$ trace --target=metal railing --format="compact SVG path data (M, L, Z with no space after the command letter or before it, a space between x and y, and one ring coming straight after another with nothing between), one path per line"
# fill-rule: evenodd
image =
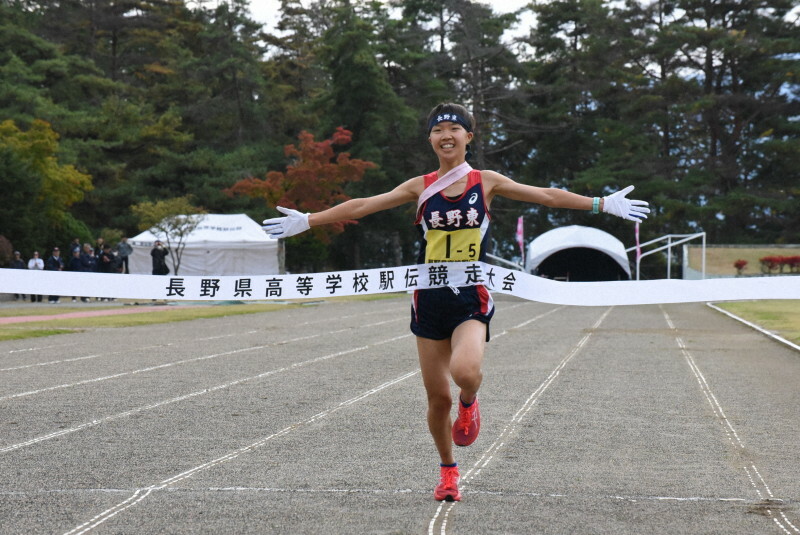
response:
M507 265L515 269L519 270L524 271L524 267L521 265L511 261L502 258L492 254L487 253L487 257L495 262Z
M640 280L640 266L642 258L667 249L667 279L671 279L672 247L683 244L698 238L702 238L702 278L705 279L706 267L706 232L692 234L671 234L640 244L639 248L665 241L669 242L665 245L638 255L636 259L636 280ZM638 248L636 246L626 249L626 252L634 251ZM672 241L676 239L679 241Z

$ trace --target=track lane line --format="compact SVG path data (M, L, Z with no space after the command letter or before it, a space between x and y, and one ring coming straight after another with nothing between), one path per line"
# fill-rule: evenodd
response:
M270 347L287 344L343 332L351 330L372 327L400 321L399 318L371 324L310 335L257 346L237 349L219 353L175 361L124 372L84 380L72 383L67 383L0 397L0 401L3 401L36 395L57 390L92 384L128 376L179 366L246 352L260 350Z
M308 360L233 381L153 403L92 420L69 428L56 431L42 435L20 442L0 447L0 454L7 453L60 437L81 431L106 423L125 418L137 414L152 410L231 387L249 381L261 379L280 373L353 352L363 348L356 349ZM387 341L379 342L372 345L378 345L406 337L402 336ZM277 345L292 343L293 339L273 343ZM379 326L388 322L379 322L372 325L364 325L363 327ZM512 309L529 303L522 303L508 308ZM500 337L508 331L504 331L494 337ZM326 333L343 332L347 329ZM388 321L401 321L397 319Z
M612 307L605 311L590 329L559 363L548 376L534 391L521 406L495 440L461 478L462 488L467 486L472 479L478 476L515 433L519 424L531 410L540 397L557 378L569 362L587 343L594 332L613 309ZM441 514L440 533L445 535L450 514L457 502L442 502L437 509L428 526L428 535L435 535L437 521ZM509 330L523 327L565 307L562 306L551 310L519 325ZM506 330L501 334L507 334Z
M125 418L148 411L233 387L246 382L257 380L304 367L400 340L413 335L405 334L370 344L324 355L271 370L252 376L239 379L150 404L86 422L70 428L60 430L33 438L28 440L0 448L0 454L7 453L50 440L81 431L109 422Z
M97 527L126 510L140 503L155 491L161 490L201 472L235 459L240 456L263 446L273 439L278 438L313 423L328 417L337 412L418 374L421 370L417 369L394 378L326 410L300 421L250 444L207 462L184 471L149 487L138 489L128 498L95 516L86 522L65 533L65 535L81 535ZM407 334L402 337L412 336Z
M663 305L659 305L668 326L673 332L677 345L695 377L701 390L710 406L715 416L721 423L727 439L731 444L750 482L760 499L778 503L784 501L775 498L770 488L754 464L745 462L745 446L738 433L726 415L719 401L712 391L709 384L680 335L678 329L667 312ZM792 531L777 517L780 515L789 527L796 533L800 534L800 530L789 521L781 510L777 516L770 507L766 507L766 512L773 521L785 534L791 535Z

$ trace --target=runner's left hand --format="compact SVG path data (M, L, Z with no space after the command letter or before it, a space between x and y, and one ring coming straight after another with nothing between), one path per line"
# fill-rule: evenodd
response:
M631 185L621 190L616 192L608 196L604 197L603 208L604 212L632 221L640 221L647 218L647 215L650 211L648 202L639 200L631 200L626 197L635 187Z

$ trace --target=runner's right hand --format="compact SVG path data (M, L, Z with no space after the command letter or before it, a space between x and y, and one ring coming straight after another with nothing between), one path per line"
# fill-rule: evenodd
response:
M301 233L311 228L308 221L309 213L304 214L293 209L278 206L277 210L287 216L282 217L267 219L262 222L262 229L269 234L270 238L287 238Z

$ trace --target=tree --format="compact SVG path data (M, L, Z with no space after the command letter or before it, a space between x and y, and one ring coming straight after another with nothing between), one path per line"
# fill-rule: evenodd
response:
M4 230L10 234L15 241L30 247L45 248L63 239L63 234L85 234L85 227L75 220L69 210L72 205L81 200L93 188L91 177L79 171L72 165L60 163L58 157L59 149L58 136L47 122L35 119L28 130L22 130L11 119L0 123L0 178L4 193L0 199L0 216ZM13 233L6 229L14 229Z
M713 240L740 241L758 236L791 239L786 233L789 213L797 214L797 197L789 184L797 184L800 176L795 166L793 171L775 164L782 156L796 151L798 128L792 117L796 117L800 108L797 98L800 39L795 22L786 19L795 3L790 0L682 0L677 6L685 11L680 29L683 35L682 66L694 82L689 125L695 135L691 156L699 165L688 171L688 175L699 173L703 184L699 201L707 213L703 226Z
M42 177L29 171L29 166L21 157L16 150L0 141L0 191L4 192L0 199L0 227L5 235L9 237L18 249L28 251L45 244L36 226L37 215L32 208L33 201L38 195L41 190Z
M369 17L381 17L381 6L373 5L370 13L358 6L341 0L334 11L334 23L324 35L326 46L320 53L320 60L331 80L318 100L320 106L325 112L322 127L324 132L330 131L337 125L343 125L352 132L352 146L348 149L355 156L375 163L378 167L366 173L363 180L346 185L347 194L353 197L371 196L390 190L411 176L411 170L418 165L419 156L406 149L418 135L416 114L402 101L389 83L387 73L377 60L376 29ZM334 243L332 254L340 267L356 267L395 264L403 259L401 240L410 245L413 239L402 240L400 236L410 234L413 229L407 222L413 215L395 211L374 214L361 225L349 227Z
M331 138L317 142L312 134L303 131L298 137L299 145L286 145L285 155L292 160L285 172L269 171L264 179L252 177L239 181L225 191L230 195L241 195L262 199L270 207L279 205L307 212L316 212L349 199L343 190L347 184L361 180L365 172L377 166L372 162L351 158L348 152L334 153L334 147L351 143L352 133L339 126ZM334 235L342 232L347 225L355 224L355 221L343 221L334 224L312 228L311 232L291 240L328 244ZM315 264L320 268L328 256L318 246L313 255L302 257L290 266L292 270L304 265Z
M164 237L175 269L175 276L179 273L182 255L186 245L185 240L199 225L203 219L204 209L193 206L190 197L186 196L154 202L144 202L131 206L131 211L139 219L139 230L149 230L159 237Z

